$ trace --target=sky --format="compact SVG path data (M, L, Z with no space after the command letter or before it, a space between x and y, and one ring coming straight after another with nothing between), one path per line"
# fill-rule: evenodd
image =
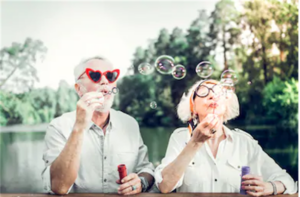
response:
M1 2L1 39L0 46L1 48L10 46L14 42L18 42L23 43L27 37L41 40L48 49L46 58L43 62L36 65L40 81L35 83L35 87L50 87L55 89L58 87L59 81L63 79L71 85L74 85L73 69L82 59L98 55L105 57L117 68L121 69L121 77L124 76L131 63L135 49L139 46L146 47L149 39L157 38L160 29L165 28L170 31L176 27L186 30L198 15L200 9L206 9L209 13L213 10L217 0L179 1L147 1L145 0L135 1L45 1L41 0L37 1L19 1L7 0Z

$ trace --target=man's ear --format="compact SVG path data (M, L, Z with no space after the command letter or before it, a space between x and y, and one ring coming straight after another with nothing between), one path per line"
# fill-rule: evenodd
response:
M80 85L77 83L76 82L74 86L76 93L77 91L78 96L81 97L82 95L82 93Z

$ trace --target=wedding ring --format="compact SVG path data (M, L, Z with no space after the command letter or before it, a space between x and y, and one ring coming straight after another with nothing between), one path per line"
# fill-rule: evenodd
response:
M210 130L212 134L213 134L218 130L214 129L212 129Z
M133 191L137 189L135 185L132 185L134 186L130 186L132 187L132 191Z

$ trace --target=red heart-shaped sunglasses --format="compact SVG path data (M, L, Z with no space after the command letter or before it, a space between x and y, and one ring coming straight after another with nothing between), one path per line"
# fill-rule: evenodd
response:
M112 83L114 82L118 79L120 72L120 71L121 70L117 69L110 71L109 70L103 73L102 72L98 70L94 71L94 70L90 68L86 68L86 70L85 72L88 77L92 82L97 83L100 81L102 76L104 75L107 79L110 82L108 83Z

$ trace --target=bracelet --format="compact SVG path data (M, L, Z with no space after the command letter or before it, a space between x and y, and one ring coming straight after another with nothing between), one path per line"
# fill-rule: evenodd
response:
M148 190L149 184L148 182L144 177L140 176L139 177L141 181L142 188L142 192L146 192Z
M273 195L277 195L277 188L275 183L271 181L267 181L270 183L271 183L271 184L273 188Z

